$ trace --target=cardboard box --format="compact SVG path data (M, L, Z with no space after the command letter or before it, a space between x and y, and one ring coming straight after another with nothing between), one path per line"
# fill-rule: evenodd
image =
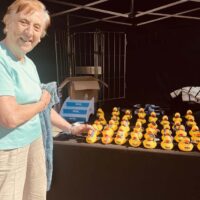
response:
M60 91L66 84L68 93L71 99L80 100L89 100L93 98L94 96L94 101L97 102L98 100L98 95L100 88L99 82L100 83L101 83L106 87L108 87L108 85L100 80L95 78L96 77L88 76L79 76L77 77L68 77L62 82L58 88Z

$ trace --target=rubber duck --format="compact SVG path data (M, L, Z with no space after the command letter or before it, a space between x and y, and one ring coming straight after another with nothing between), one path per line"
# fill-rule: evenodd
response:
M174 146L173 142L173 138L172 137L168 135L169 136L165 136L162 141L161 143L161 147L166 150L172 150Z
M125 144L127 140L124 132L122 131L118 132L120 131L118 131L115 138L114 139L115 143L119 145L121 145Z
M114 133L118 128L118 125L116 124L114 120L110 120L108 124L108 125L112 130L113 128Z
M119 120L120 120L119 116L115 116L115 115L111 117L111 120L114 120L117 125L119 125Z
M180 135L175 135L174 140L178 143L184 139L186 137L182 134L178 134Z
M193 134L191 138L192 142L196 143L197 145L200 141L200 132L199 131L194 133Z
M99 116L99 120L102 125L104 126L108 123L107 122L104 116Z
M142 140L143 134L140 130L141 129L136 129L131 132L130 133L131 137L134 137L136 134L140 140L141 138Z
M190 138L189 137L185 137L185 138L181 140L178 144L178 148L182 151L184 151L188 152L193 150L194 145L190 142Z
M155 112L153 112L155 111L151 112L149 117L148 120L150 122L156 122L158 119Z
M120 129L126 132L129 132L130 130L129 122L124 120L120 122L122 123L121 124L119 128Z
M116 134L120 134L118 135L124 134L124 135L126 138L129 134L127 129L125 128L127 127L121 126L120 126L117 131Z
M172 128L174 131L178 130L181 124L179 121L175 121L172 127Z
M125 111L125 115L123 116L126 116L128 119L129 120L133 119L132 118L132 113L130 109L126 109Z
M140 123L144 124L146 123L146 119L143 117L139 116L137 119L137 121L142 122Z
M159 129L157 129L157 124L155 122L151 122L150 124L149 122L147 129L146 127L146 132L150 131L149 130L155 135L157 135L157 134L159 131Z
M196 124L194 116L189 116L187 122L186 120L186 125L189 127L195 126Z
M95 121L92 125L94 129L98 130L99 132L102 131L103 127L103 126L100 121L96 120Z
M182 124L177 131L175 133L175 137L174 138L176 142L180 142L181 141L187 136L187 131L186 133L185 128Z
M173 119L172 119L174 123L177 121L179 121L181 124L182 120L181 116L179 112L176 112L174 115Z
M130 125L130 121L128 120L121 120L120 125L129 126Z
M146 138L143 142L143 146L148 149L152 149L156 148L157 144L157 143L155 139L155 135L153 134L149 134L147 138L146 136Z
M142 143L137 133L135 133L133 134L132 132L131 137L129 140L129 144L133 147L139 147L141 144Z
M144 130L142 126L142 123L139 121L138 120L135 124L134 129L133 127L133 131L135 131L143 133L143 129Z
M165 134L164 133L169 130L171 133L172 135L172 132L170 128L170 125L166 124L165 126L164 124L162 131L161 129L161 134Z
M102 115L103 117L104 115L104 110L103 112L102 108L98 108L97 111L97 115L96 113L97 117L98 117Z
M112 128L107 125L107 127L106 125L102 131L102 135L104 136L105 135L112 137L114 134L114 132Z
M197 145L197 148L200 152L200 141Z
M115 107L114 107L112 111L112 116L119 116L120 115L120 111L119 108Z
M147 127L150 127L156 129L158 128L158 124L157 126L156 122L151 122L149 123L148 123Z
M166 125L170 125L170 122L168 120L168 116L166 115L165 114L162 118L161 122L160 123L162 126Z
M175 130L175 135L184 134L184 136L187 136L187 132L185 130L185 126L184 125L180 125L176 131Z
M199 127L197 125L193 125L195 126L192 126L191 131L190 129L189 134L192 138L193 134L198 133L199 133Z
M192 109L191 111L190 109L186 111L185 119L188 120L189 116L193 116L193 114Z
M88 134L86 138L86 142L90 144L91 144L95 143L98 139L97 135L99 134L97 130L93 130L91 128L88 132Z
M144 108L139 108L137 115L139 116L137 117L143 119L147 116L146 115Z
M129 121L130 119L131 118L127 115L124 115L122 118L122 120Z
M168 136L172 137L172 133L171 130L167 129L166 129L164 133L162 134L161 138L163 141L165 137Z
M102 138L101 136L101 140L103 144L108 144L112 143L113 139L113 137L108 136L110 135L105 134L105 136L104 134Z
M125 115L132 115L132 113L130 109L126 109L125 111Z

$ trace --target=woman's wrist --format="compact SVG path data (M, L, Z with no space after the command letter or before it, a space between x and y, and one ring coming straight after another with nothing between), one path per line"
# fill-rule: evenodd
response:
M70 134L73 134L73 125L71 123L70 126L69 124L66 131Z

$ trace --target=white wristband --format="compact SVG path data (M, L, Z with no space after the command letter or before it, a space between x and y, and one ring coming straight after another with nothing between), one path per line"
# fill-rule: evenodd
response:
M68 134L72 134L73 125L69 125L71 126L67 128L69 129L67 130Z

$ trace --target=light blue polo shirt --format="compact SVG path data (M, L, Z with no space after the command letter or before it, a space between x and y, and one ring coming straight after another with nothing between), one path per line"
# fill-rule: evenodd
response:
M15 96L18 104L29 104L34 103L40 100L41 94L40 82L36 67L32 61L26 56L23 63L17 60L5 46L1 41L0 43L0 96ZM41 136L42 131L39 116L38 114L28 121L14 129L9 129L5 128L0 125L0 150L19 148L31 143L35 140Z

